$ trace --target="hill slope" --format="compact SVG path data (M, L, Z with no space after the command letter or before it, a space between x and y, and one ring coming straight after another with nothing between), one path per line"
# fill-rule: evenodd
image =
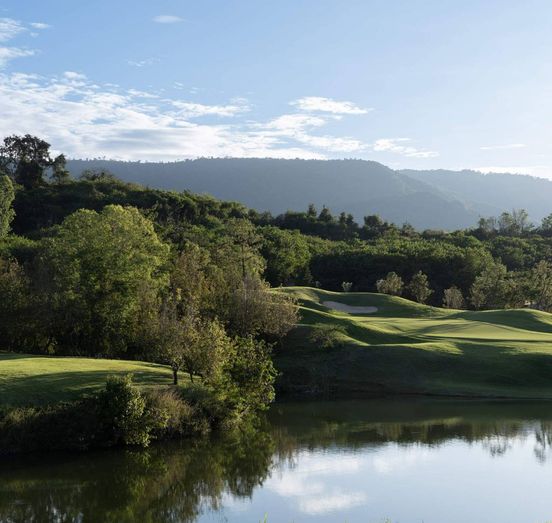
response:
M199 193L207 193L224 200L235 200L260 211L268 211L277 214L290 210L305 210L309 203L313 203L320 209L325 204L336 214L342 211L351 212L360 223L365 215L379 214L389 221L401 224L407 221L418 228L445 228L452 229L473 225L479 216L460 202L425 183L414 179L375 162L356 160L328 160L226 159L199 159L181 162L163 163L119 162L97 160L86 161L74 160L67 165L74 175L78 175L85 169L108 169L125 181L141 183L156 188L193 191Z
M122 162L103 160L73 160L68 162L68 168L76 177L85 169L108 169L125 181L141 183L155 188L191 191L210 194L221 199L238 201L252 208L277 214L290 210L304 210L310 202L319 208L325 204L336 214L342 211L351 212L360 223L367 214L377 214L399 225L406 221L418 228L458 229L475 225L480 216L496 215L514 208L526 208L533 220L539 221L552 211L552 181L526 176L507 174L483 174L472 171L449 171L443 170L423 171L405 170L395 171L377 162L360 160L330 160L238 159L216 158L167 163Z
M371 293L335 293L308 288L287 288L281 290L300 299L302 317L301 326L291 335L285 348L277 357L277 366L283 374L280 383L281 390L344 393L359 392L440 394L451 395L552 398L552 315L534 310L508 310L479 312L446 310L422 305L401 298ZM347 330L340 346L332 349L320 349L308 340L315 324L339 324ZM355 312L354 307L374 307L378 312L367 314ZM353 307L347 312L340 312L328 301Z
M83 358L37 356L24 354L0 353L0 405L38 405L73 400L92 392L96 392L105 387L107 376L132 374L134 383L140 387L172 384L172 371L167 367L146 362Z

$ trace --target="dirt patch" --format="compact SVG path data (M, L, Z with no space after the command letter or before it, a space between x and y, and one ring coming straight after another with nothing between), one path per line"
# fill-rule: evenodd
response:
M374 306L352 306L345 304L337 302L331 301L323 301L322 305L335 310L351 314L372 314L378 312L378 308Z

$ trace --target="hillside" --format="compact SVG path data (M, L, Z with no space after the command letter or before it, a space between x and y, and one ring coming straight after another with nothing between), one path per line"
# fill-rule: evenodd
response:
M73 175L78 175L85 169L108 169L123 180L162 189L187 190L198 193L207 193L221 199L238 201L252 208L277 214L290 210L305 210L310 202L321 208L324 204L337 213L343 211L352 213L361 224L364 215L378 214L387 220L400 224L408 222L418 228L441 228L452 229L473 225L479 216L460 202L425 183L406 176L376 162L356 160L329 160L221 159L199 159L190 161L166 163L117 162L100 160L83 161L74 160L67 163Z
M325 393L353 393L371 392L506 397L552 397L552 315L538 311L524 309L476 312L441 309L418 304L401 298L371 293L336 293L309 288L286 288L281 291L293 295L301 302L302 324L290 337L284 349L277 357L277 365L282 374L280 386L283 391ZM308 340L315 324L338 324L346 329L339 346L330 349L321 349ZM370 307L378 309L367 314L354 307ZM344 309L343 304L353 308L346 312L339 312L336 307Z
M367 214L379 214L385 219L400 225L406 221L418 228L457 229L473 226L480 216L496 215L514 208L526 208L533 220L539 221L552 211L552 181L532 177L507 174L483 174L471 171L421 171L407 170L395 171L377 162L360 160L306 160L214 158L165 163L121 162L105 160L72 160L67 164L74 177L86 169L108 169L125 181L136 182L155 188L193 191L199 193L207 193L221 199L238 201L252 208L277 214L290 210L304 210L310 202L319 207L326 204L335 214L344 211L352 213L359 222Z
M172 383L172 371L165 366L144 362L86 358L37 356L25 354L0 353L0 407L7 405L41 405L63 401L70 401L104 388L108 376L132 374L134 383L141 387L157 385L168 385Z

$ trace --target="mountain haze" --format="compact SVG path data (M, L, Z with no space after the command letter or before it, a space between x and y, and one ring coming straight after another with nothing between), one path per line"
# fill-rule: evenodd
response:
M535 221L552 212L552 182L531 177L505 174L485 175L471 171L395 171L377 162L361 160L306 160L213 158L167 163L125 162L105 160L70 160L68 166L73 175L77 176L85 169L107 169L123 180L158 188L209 194L221 199L239 201L252 208L277 214L290 210L303 210L312 202L320 209L324 204L336 214L342 211L351 212L360 223L364 215L377 214L399 225L407 221L417 228L456 229L475 225L479 216L495 215L505 210L522 207L527 209Z

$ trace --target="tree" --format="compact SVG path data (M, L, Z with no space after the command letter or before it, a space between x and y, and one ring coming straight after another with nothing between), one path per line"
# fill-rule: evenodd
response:
M344 292L351 292L352 286L353 285L352 282L347 282L343 281L341 285L343 293Z
M309 247L304 237L297 231L291 231L279 229L275 227L266 227L262 229L263 243L261 252L267 261L265 273L266 279L273 285L285 285L301 283L310 283L309 263L311 257Z
M495 263L488 266L477 276L470 290L470 300L473 306L477 309L487 308L492 309L504 308L522 305L524 301L524 297L512 274L508 272L506 267L499 263Z
M239 419L252 412L266 409L274 399L275 395L273 386L277 373L271 360L271 345L262 340L257 340L251 336L235 338L231 346L231 351L220 372L207 381L214 391L221 403L225 405L227 410L234 413L234 418Z
M399 296L402 294L404 284L402 278L394 272L389 272L385 279L381 279L376 282L377 291L380 293Z
M3 144L0 148L0 169L18 183L22 185L27 189L36 187L40 185L44 182L44 173L52 164L49 150L50 144L34 136L28 134L24 136L19 136L13 135L5 138Z
M245 337L249 335L264 335L271 336L281 339L298 323L298 309L294 300L286 294L271 290L269 286L259 278L254 276L247 276L230 296L228 306L228 320L230 330L240 336Z
M529 275L529 283L530 295L538 309L550 312L552 309L552 264L546 261L542 260L532 269Z
M10 229L10 225L15 215L12 205L15 198L14 188L12 182L8 176L4 175L0 175L0 240L7 235Z
M459 309L463 308L464 304L464 299L461 291L455 286L453 286L444 290L443 305L444 308L453 309Z
M71 353L102 354L119 354L127 350L138 328L136 324L144 293L156 295L159 290L167 285L168 279L165 268L169 252L168 246L159 240L150 221L143 217L137 209L108 205L99 213L89 210L79 210L65 219L53 237L42 240L40 262L45 273L40 279L44 287L42 291L47 298L47 311L53 311L55 321L46 325L60 350Z
M262 242L262 238L258 233L255 226L249 221L245 219L234 219L229 222L227 228L228 236L238 249L242 274L242 278L246 277L248 273L260 271L261 268L256 266L259 259L259 250Z
M549 214L549 215L543 218L541 223L540 230L541 233L547 235L547 236L552 234L552 214Z
M430 288L428 278L422 271L418 271L413 277L408 287L409 292L410 292L417 302L422 303L426 303L426 302L433 292Z
M54 182L58 184L66 183L70 178L70 174L66 167L66 159L64 155L60 154L53 160L52 165L52 170L51 177Z
M157 359L170 366L173 372L173 384L178 385L178 373L181 369L188 373L192 382L197 375L204 380L209 379L219 371L224 359L228 355L230 341L219 321L200 318L193 309L189 308L182 314L178 311L177 297L171 296L163 304L153 325L148 325L147 327L151 342L156 348Z

